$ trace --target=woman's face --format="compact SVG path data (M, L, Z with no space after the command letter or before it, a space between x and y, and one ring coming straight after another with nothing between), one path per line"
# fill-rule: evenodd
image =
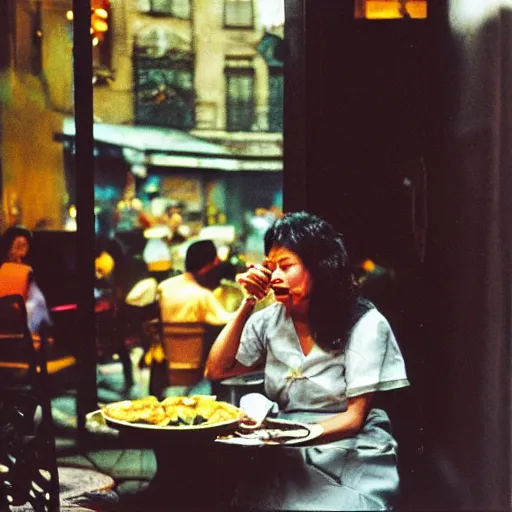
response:
M276 300L288 306L294 306L305 305L308 303L312 284L312 279L310 274L297 254L283 247L273 247L268 254L266 261L266 266L272 271L271 284Z
M10 249L8 255L8 260L11 262L21 263L27 255L29 248L29 244L27 240L24 236L16 236L13 241Z

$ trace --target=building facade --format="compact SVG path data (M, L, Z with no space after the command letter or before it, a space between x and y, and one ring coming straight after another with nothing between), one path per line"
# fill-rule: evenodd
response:
M207 212L216 209L234 223L244 208L279 206L282 161L283 62L281 57L283 34L283 8L278 3L258 0L92 0L91 5L91 42L93 46L95 167L99 199L110 201L119 197L128 172L136 173L138 187L142 193L149 177L156 181L171 195L181 189L199 191L194 212L208 221ZM73 117L73 15L71 0L9 1L4 22L8 34L2 73L2 203L5 223L14 218L31 228L42 225L58 229L63 226L66 212L75 195L73 173L73 129L66 128ZM238 199L227 201L227 190L237 191ZM276 15L269 23L269 5ZM124 130L122 134L115 132L121 125Z

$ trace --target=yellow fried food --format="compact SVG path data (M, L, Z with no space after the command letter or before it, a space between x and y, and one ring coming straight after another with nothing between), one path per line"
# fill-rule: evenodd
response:
M131 423L147 423L160 426L165 426L169 421L164 409L156 397L149 397L137 400L118 402L105 406L103 410L106 416L116 420L125 421Z
M175 426L207 424L212 424L241 418L244 414L241 410L229 403L216 400L216 396L202 395L192 396L170 396L160 402L154 397L148 397L143 399L113 403L103 407L104 414L110 418L133 423L147 423L160 426Z

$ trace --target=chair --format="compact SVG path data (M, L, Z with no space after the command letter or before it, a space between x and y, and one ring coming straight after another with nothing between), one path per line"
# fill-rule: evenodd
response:
M205 363L211 346L223 326L215 326L203 323L165 322L155 320L148 325L149 336L154 340L149 352L151 361L150 393L158 397L165 386L192 386L200 382L203 378Z
M50 334L49 328L45 327L41 333L36 334L30 333L27 325L25 304L21 296L8 295L0 298L0 390L12 386L17 389L31 385L34 378L34 372L38 373L43 361L47 372L45 385L50 397L62 389L67 388L74 379L74 369L76 365L76 358L72 355L69 347L62 343L58 332ZM24 340L26 341L15 343L11 340Z
M204 370L205 354L204 345L205 325L201 323L188 323L160 322L160 338L163 346L165 357L167 361L168 377L168 384L171 386L191 386L199 382L202 378Z
M35 340L28 329L26 307L23 299L19 294L0 297L0 466L0 510L8 510L9 503L22 505L29 502L36 511L59 511L59 488L54 431L51 410L51 399L49 390L47 361L48 339L44 332Z

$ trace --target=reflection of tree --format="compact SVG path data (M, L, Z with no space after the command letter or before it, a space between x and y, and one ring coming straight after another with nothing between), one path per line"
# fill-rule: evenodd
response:
M145 123L184 128L193 127L193 116L195 97L193 86L193 79L192 68L190 60L180 61L173 58L164 58L155 59L140 56L137 60L136 77L136 98L139 109L138 114L139 120ZM157 106L161 108L157 110L153 108Z

